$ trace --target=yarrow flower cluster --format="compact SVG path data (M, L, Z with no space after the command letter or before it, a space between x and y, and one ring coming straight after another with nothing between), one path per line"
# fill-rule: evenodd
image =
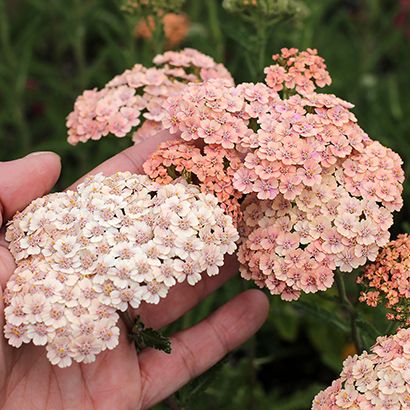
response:
M236 149L240 152L246 150L246 142L252 139L255 133L250 127L250 120L263 114L274 102L279 100L277 93L273 93L265 84L260 83L256 84L246 83L234 87L224 81L218 80L212 80L199 84L189 84L178 94L167 99L163 109L162 126L173 134L178 133L183 140L188 141L201 139L207 144L217 144L226 149Z
M74 144L85 142L90 139L97 140L110 134L120 137L124 137L137 127L142 125L134 136L134 140L138 141L156 133L162 116L162 105L167 97L178 93L186 83L202 81L214 78L221 79L233 85L232 77L222 64L216 64L212 58L192 49L185 49L179 52L169 51L154 58L154 63L160 67L147 68L139 64L117 76L101 89L86 90L75 102L74 109L67 117L68 137L68 142Z
M301 291L308 293L329 288L333 283L333 271L337 268L346 273L365 264L367 260L375 261L379 247L384 246L389 240L389 229L393 223L392 210L399 209L401 205L400 195L403 176L398 156L377 142L370 142L361 153L357 153L341 165L332 165L321 170L320 182L302 188L294 198L280 193L272 200L260 201L249 196L245 206L243 235L245 239L239 249L242 276L247 279L254 279L259 286L268 288L272 294L280 294L284 300L298 299ZM382 183L378 176L392 184L388 192L395 192L393 196L386 196L375 191L380 189ZM361 169L361 173L351 177L350 172L352 167ZM368 193L365 188L368 181L375 190ZM368 158L379 159L369 167ZM384 167L391 160L392 167Z
M78 187L78 191L52 194L34 201L8 224L6 238L10 243L10 250L17 263L17 267L7 284L5 295L5 335L11 345L17 347L24 343L32 342L36 345L46 345L47 356L51 363L63 367L69 366L72 361L90 363L100 351L114 348L118 343L119 332L117 311L125 311L129 307L138 308L141 302L156 304L166 296L169 288L184 281L194 286L201 278L201 272L217 275L227 253L231 254L235 251L238 234L232 223L231 217L224 214L215 195L201 193L199 188L184 181L176 181L164 186L155 183L146 176L118 173L108 178L100 174L88 179Z
M289 200L294 200L306 188L321 184L322 172L356 152L361 153L364 149L364 144L370 139L357 124L354 116L349 110L352 105L332 95L320 94L312 94L308 97L293 96L286 100L280 100L264 110L255 118L260 128L242 139L241 146L250 151L246 156L242 167L234 177L234 185L240 192L247 193L256 192L259 199L274 199L279 193Z
M235 225L241 218L241 211L239 201L243 195L233 188L232 179L235 172L238 168L241 160L235 150L228 150L218 145L206 145L201 149L190 143L179 140L163 142L151 157L145 162L143 167L146 174L158 183L166 184L180 177L184 178L190 183L197 184L203 193L210 193L216 196L220 206L227 214L231 216Z
M312 410L355 409L410 409L410 329L402 329L396 335L379 337L369 353L365 352L359 356L348 357L343 364L343 369L339 379L335 380L331 386L317 395L312 404Z
M207 144L219 145L227 149L234 149L247 155L233 179L234 188L245 194L256 192L259 199L273 199L280 193L290 200L295 199L305 188L321 184L321 171L335 165L341 165L341 160L353 157L345 164L347 184L351 190L372 194L377 186L377 196L386 203L393 202L389 208L396 209L400 207L402 173L398 156L391 151L379 153L383 148L379 143L362 155L366 144L370 144L371 140L357 124L356 118L349 110L352 105L332 95L312 94L304 97L294 96L284 101L264 84L240 84L236 88L215 80L197 84L188 84L179 94L169 98L163 108L162 127L188 141L202 139ZM381 174L378 155L386 154L389 158L386 172L380 185L376 183ZM376 179L375 171L380 171Z
M199 84L188 84L180 94L169 98L164 106L163 127L187 141L201 139L207 144L217 145L240 152L244 157L233 177L233 187L248 197L243 207L245 214L241 235L244 239L239 251L242 275L287 300L297 299L301 291L312 292L329 288L333 282L333 270L349 271L375 259L379 247L385 245L389 238L388 230L393 222L391 212L402 207L402 184L404 177L399 156L379 143L371 140L357 124L356 118L349 110L352 105L332 95L321 94L295 95L282 101L278 94L264 84L241 84L235 87L223 86L215 80Z
M331 78L328 72L324 59L317 54L317 50L308 48L306 51L300 51L296 48L282 48L280 54L273 54L272 59L277 63L265 68L264 72L266 76L265 80L268 86L277 91L288 90L302 94L311 93L318 87L323 87L331 84Z
M404 326L410 326L410 235L399 235L397 239L388 243L380 252L375 262L367 266L362 275L358 277L357 282L366 288L361 293L359 300L372 307L382 304L390 311L386 314L388 319L398 321Z

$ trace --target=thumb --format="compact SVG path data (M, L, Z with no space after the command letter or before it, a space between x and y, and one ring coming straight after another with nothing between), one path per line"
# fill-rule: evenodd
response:
M50 152L39 152L30 154L23 158L11 161L4 162L0 162L0 226L16 212L26 207L32 200L49 192L52 188L60 175L61 167L60 158L57 154Z

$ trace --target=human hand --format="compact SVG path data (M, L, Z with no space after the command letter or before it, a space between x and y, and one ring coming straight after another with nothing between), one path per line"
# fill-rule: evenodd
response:
M119 345L116 349L102 352L92 364L73 363L69 368L62 369L50 364L44 348L28 344L16 349L8 345L1 330L0 337L0 408L5 409L109 409L146 409L167 397L190 380L208 369L230 351L245 341L260 327L267 315L268 301L261 291L251 290L239 295L197 325L171 336L172 354L168 355L150 348L137 355L134 346L127 341L125 324L120 323L121 333ZM60 161L56 154L48 153L39 153L14 161L0 163L0 225L12 217L15 212L24 208L35 198L48 193L58 178L60 171ZM238 272L236 258L228 257L219 275L212 277L205 276L194 288L186 283L176 285L159 305L143 305L137 312L146 326L160 328L175 321ZM142 173L142 164L159 143L170 137L163 133L147 141L127 149L97 167L92 173L102 172L107 175L120 171ZM0 238L0 329L4 324L4 307L2 299L2 291L15 266L12 256L8 250L3 228Z

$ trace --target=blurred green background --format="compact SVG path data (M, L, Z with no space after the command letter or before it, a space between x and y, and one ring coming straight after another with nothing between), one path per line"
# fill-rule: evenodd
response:
M0 160L12 160L33 151L54 150L62 156L64 169L56 189L62 189L97 164L131 144L128 139L106 138L98 142L93 141L73 147L66 143L65 117L72 109L75 99L84 89L102 86L116 74L138 62L148 65L156 52L154 44L136 36L137 17L123 13L117 0L0 0ZM317 48L326 61L334 83L326 90L354 103L359 123L373 139L378 139L402 155L408 176L410 160L410 98L410 0L314 0L310 1L256 0L261 4L277 4L278 8L294 2L302 11L283 19L279 16L266 16L266 11L259 14L261 24L272 19L262 59L266 66L271 63L270 56L282 47ZM335 378L346 355L353 352L343 312L335 311L332 290L325 295L304 296L299 303L288 304L271 297L271 311L268 322L254 338L205 375L178 392L173 400L182 408L205 409L268 409L289 410L308 409L314 395ZM190 21L188 35L177 47L194 47L226 65L237 82L258 80L257 62L260 55L258 36L253 25L244 18L244 8L235 13L225 8L219 0L190 0L181 7ZM236 278L185 317L166 330L170 333L192 325L237 293L251 285ZM361 306L362 319L371 317L372 326L363 326L368 346L387 329L382 312L374 313ZM409 184L405 188L405 207L396 217L393 235L409 230ZM352 274L350 286L351 296L355 296L354 278ZM159 408L173 405L164 403Z

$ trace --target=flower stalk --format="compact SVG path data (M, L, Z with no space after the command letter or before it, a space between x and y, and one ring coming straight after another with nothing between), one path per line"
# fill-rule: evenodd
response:
M255 24L257 30L258 52L258 72L261 73L263 72L265 65L266 48L267 44L268 32L268 24L262 19L258 20L258 24Z
M351 334L352 340L354 344L358 354L360 354L364 349L362 337L357 322L358 317L357 312L354 306L348 297L344 280L342 273L338 270L336 270L335 275L335 281L341 306L342 306L348 315L350 320Z

